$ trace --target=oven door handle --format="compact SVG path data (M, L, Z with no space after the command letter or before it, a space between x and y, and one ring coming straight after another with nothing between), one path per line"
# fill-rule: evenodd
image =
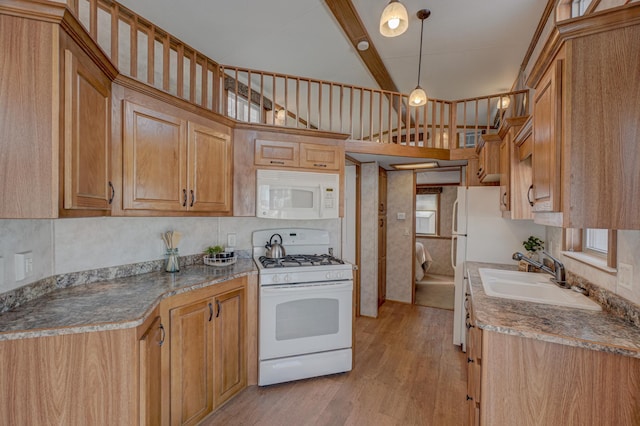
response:
M264 286L260 289L263 293L268 294L280 292L292 292L299 291L303 289L334 290L351 289L353 284L354 283L350 280L346 281L314 283L312 285L304 284L282 285Z

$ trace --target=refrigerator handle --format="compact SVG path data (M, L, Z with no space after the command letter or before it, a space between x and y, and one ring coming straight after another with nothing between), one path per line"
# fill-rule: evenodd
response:
M451 227L452 235L458 234L457 225L458 201L458 199L456 199L453 204L452 209L452 218Z
M456 268L455 260L457 252L457 248L456 243L458 236L456 235L452 235L451 244L451 264L453 269L455 270ZM454 250L454 246L456 246L456 250Z

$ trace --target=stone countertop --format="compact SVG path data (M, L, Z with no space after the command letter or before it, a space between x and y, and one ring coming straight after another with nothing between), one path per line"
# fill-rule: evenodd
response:
M486 296L479 273L479 268L487 268L509 270L517 270L516 266L475 262L467 262L466 266L469 279L471 298L477 326L485 330L551 342L640 358L640 329L633 324L607 311L592 311Z
M205 287L258 272L253 259L239 259L234 265L220 268L211 266L195 265L182 268L178 273L155 272L58 289L14 309L0 314L0 340L6 340L138 327L163 299L178 294Z

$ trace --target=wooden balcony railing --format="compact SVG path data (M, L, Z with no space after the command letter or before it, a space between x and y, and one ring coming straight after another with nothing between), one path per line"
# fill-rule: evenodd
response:
M399 93L295 76L221 65L118 3L110 0L67 0L67 5L116 66L121 73L208 110L225 115L242 122L346 133L356 140L431 148L454 149L476 146L480 134L496 132L502 120L508 116L528 115L528 90L519 91L456 101L430 99L426 105L419 107L408 107L408 95ZM506 96L510 105L501 105Z

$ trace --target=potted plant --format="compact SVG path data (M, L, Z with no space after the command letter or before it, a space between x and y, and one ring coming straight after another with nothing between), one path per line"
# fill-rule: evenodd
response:
M224 257L224 249L221 245L217 245L215 246L210 246L206 248L204 252L205 252L208 257L213 258L219 258Z
M529 258L537 260L539 256L537 252L544 249L544 241L534 236L529 236L527 240L523 242L523 246L527 252Z

